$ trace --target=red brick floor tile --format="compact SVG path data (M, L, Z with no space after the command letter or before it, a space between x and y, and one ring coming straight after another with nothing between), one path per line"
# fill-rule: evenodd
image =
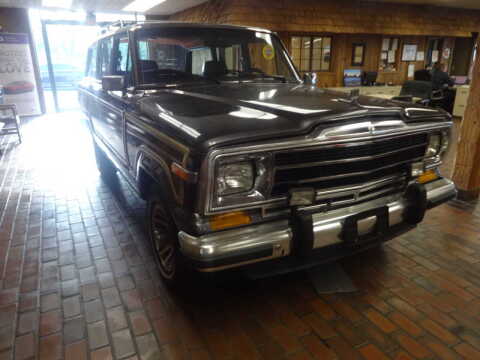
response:
M301 340L308 352L312 355L314 359L323 360L334 360L336 357L335 353L328 347L315 335L311 334L304 337Z
M58 310L48 312L40 314L40 336L44 336L60 331L62 327L62 313Z
M68 345L65 346L65 360L86 360L88 359L87 350L87 345L86 341L82 341Z
M388 360L389 358L382 351L378 349L375 345L370 344L362 347L358 349L362 356L367 360Z
M48 335L50 336L40 338L39 345L39 360L53 360L62 359L63 357L62 337L61 334Z
M16 338L15 343L15 360L19 360L28 359L35 356L35 350L36 348L34 334L30 332L29 334L23 335Z
M91 360L113 360L112 352L110 347L105 347L91 352Z
M480 359L480 351L477 350L468 344L464 343L462 343L454 347L454 348L462 357L466 359L473 360Z

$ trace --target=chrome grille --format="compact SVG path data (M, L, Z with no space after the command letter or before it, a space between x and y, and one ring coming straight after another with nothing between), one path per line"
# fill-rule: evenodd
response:
M405 183L410 163L423 159L428 140L428 134L416 134L407 136L356 143L337 144L332 146L309 149L302 149L285 152L279 152L275 154L275 175L272 196L284 196L291 188L300 187L314 187L317 191L317 201L325 199L324 194L329 198L333 197L338 201L351 202L360 197L373 196L380 191L389 192L389 190L398 192L399 179ZM346 188L350 190L354 187L358 193L352 194L341 190Z

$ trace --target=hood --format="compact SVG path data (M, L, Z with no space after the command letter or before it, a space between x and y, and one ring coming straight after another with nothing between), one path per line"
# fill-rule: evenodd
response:
M307 134L317 127L327 127L339 123L349 123L376 119L402 120L406 122L434 120L443 121L449 119L444 112L414 105L403 105L397 102L362 96L355 100L350 99L347 94L303 85L281 84L236 83L198 86L172 90L159 90L141 98L138 102L139 111L160 127L168 127L165 130L192 146L203 152L212 147L259 141L276 138L298 136Z

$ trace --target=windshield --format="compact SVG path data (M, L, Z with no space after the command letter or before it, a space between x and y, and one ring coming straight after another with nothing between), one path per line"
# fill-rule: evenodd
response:
M284 50L276 36L267 33L250 30L194 28L155 28L138 30L136 40L141 84L151 84L185 80L190 81L194 79L211 79L219 81L251 81L274 82L297 82L298 79Z

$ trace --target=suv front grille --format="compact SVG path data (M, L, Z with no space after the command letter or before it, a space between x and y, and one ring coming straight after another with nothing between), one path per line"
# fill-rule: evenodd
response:
M275 175L272 196L284 196L291 188L300 187L313 187L320 193L339 187L360 186L389 176L395 179L396 174L405 181L409 166L413 162L421 160L424 156L428 140L428 134L416 134L407 136L357 143L338 144L331 146L318 147L313 149L275 153Z

